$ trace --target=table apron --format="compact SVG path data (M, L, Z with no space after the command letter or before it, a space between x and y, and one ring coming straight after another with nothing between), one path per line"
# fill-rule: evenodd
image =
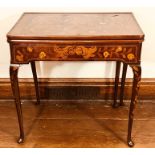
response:
M59 42L55 43L42 43L24 42L20 42L18 43L10 43L11 55L11 63L14 64L26 64L32 61L122 61L126 63L132 63L139 64L140 62L141 43L118 43L120 42L114 43L92 43L88 42L80 43L68 43L68 44L61 42L60 44Z

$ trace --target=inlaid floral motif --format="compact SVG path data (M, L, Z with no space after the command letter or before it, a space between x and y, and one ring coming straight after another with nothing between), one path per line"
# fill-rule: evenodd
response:
M46 57L46 53L43 51L41 51L39 55L40 60L41 59L44 59Z
M115 51L116 52L121 52L123 50L122 46L118 46Z
M106 58L110 55L108 51L104 51L106 52L103 52L103 56Z
M31 53L32 51L33 53L33 48L31 47L27 47L27 51Z
M135 58L134 54L130 53L127 55L128 60L133 60Z
M127 48L127 47L118 46L114 47L108 47L104 46L106 47L101 48L100 52L101 50L103 53L103 57L106 58L121 58L126 59L130 61L134 60L136 58L134 54L134 49L131 47Z
M19 49L18 51L17 49L16 59L17 61L22 62L24 60L24 56Z
M34 60L83 60L95 60L99 61L106 60L111 60L113 61L118 60L131 63L134 62L138 62L139 58L137 53L138 49L137 46L125 45L105 45L99 44L95 46L94 46L90 44L83 45L85 44L79 45L75 45L77 44L72 45L58 44L39 44L34 46L33 44L25 44L25 47L24 45L20 46L14 46L15 56L13 61L23 63L27 63L33 59Z
M64 47L54 46L54 51L57 55L57 57L66 58L70 56L75 55L81 56L85 59L89 59L90 58L95 57L95 52L97 52L97 47L95 46L88 47L82 46L68 46Z

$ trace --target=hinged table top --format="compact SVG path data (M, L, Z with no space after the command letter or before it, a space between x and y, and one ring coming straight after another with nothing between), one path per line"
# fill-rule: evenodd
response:
M9 41L10 40L16 40L23 39L21 40L42 39L46 39L50 40L55 39L111 39L113 40L118 39L124 39L139 40L143 40L144 36L144 35L141 29L137 23L132 13L128 12L126 13L24 13L15 25L7 35Z

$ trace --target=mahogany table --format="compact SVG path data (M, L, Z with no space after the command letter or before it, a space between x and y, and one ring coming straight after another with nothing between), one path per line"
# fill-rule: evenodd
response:
M144 37L143 33L136 21L132 13L119 13L114 13L24 13L7 35L7 39L10 45L11 60L10 71L11 84L16 106L19 124L20 132L18 143L24 142L24 135L22 111L20 97L18 81L18 73L19 65L31 63L35 84L37 101L39 102L39 95L37 77L35 65L35 61L116 61L117 65L116 66L115 89L114 102L113 106L115 106L117 97L118 83L120 68L120 63L123 62L123 70L121 92L123 93L127 65L131 67L133 72L133 83L132 94L129 112L127 144L132 147L134 144L131 137L134 113L134 108L137 101L139 84L141 77L141 69L140 62L141 48ZM121 95L121 102L123 102L123 95Z

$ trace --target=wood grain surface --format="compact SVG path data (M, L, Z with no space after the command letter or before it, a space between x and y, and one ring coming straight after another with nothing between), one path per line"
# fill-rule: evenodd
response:
M97 102L99 101L62 101L64 102L56 101L45 101L38 105L31 101L24 101L22 105L23 106L24 126L25 131L26 135L26 139L24 144L17 144L16 140L18 136L18 126L15 108L13 101L0 101L0 120L1 124L0 129L0 147L27 148L41 148L54 148L52 147L61 148L73 148L87 148L91 147L96 148L104 147L105 148L128 147L126 144L127 124L128 120L128 110L129 102L125 102L125 106L116 109L111 107L111 102L107 101ZM135 117L133 129L133 138L136 144L135 147L146 148L155 147L155 134L154 130L155 124L155 101L140 101L135 111Z
M20 19L8 34L8 39L79 39L77 38L84 39L94 39L129 39L133 40L134 39L143 39L144 35L142 31L136 21L133 15L129 12L124 13L120 13L116 12L118 13L24 13Z

